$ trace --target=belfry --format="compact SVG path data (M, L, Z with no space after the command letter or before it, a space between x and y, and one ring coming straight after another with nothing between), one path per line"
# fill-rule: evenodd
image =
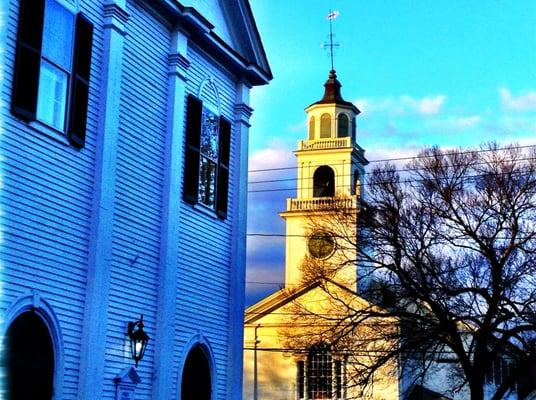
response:
M322 98L306 108L308 127L307 138L299 141L295 154L297 158L297 190L296 197L287 199L287 209L280 214L286 221L286 243L285 286L288 288L300 282L300 267L303 257L308 255L314 258L326 259L332 256L336 250L335 243L329 232L307 232L315 218L322 218L323 212L341 209L357 209L359 197L363 195L364 168L368 163L364 155L364 151L356 142L357 125L356 118L361 111L353 104L342 99L341 85L334 70L330 70L328 79L324 85L324 94Z

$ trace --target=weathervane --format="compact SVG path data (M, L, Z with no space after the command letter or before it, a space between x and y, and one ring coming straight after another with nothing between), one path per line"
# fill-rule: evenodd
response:
M329 43L324 43L322 46L329 49L330 56L331 62L331 70L334 70L334 49L340 47L340 45L338 42L334 42L333 39L332 21L339 16L339 12L330 10L327 16L326 17L329 21L330 32L329 35Z

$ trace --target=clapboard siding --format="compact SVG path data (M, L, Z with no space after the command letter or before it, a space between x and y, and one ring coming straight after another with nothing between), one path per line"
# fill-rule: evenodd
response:
M209 340L215 357L217 378L217 399L226 399L228 345L230 339L228 335L230 269L233 218L234 190L233 183L235 172L236 141L233 136L231 144L231 159L228 214L226 219L222 221L209 211L197 209L183 202L181 206L181 225L179 252L177 306L177 323L181 328L177 350L182 349L186 340L199 331ZM209 77L213 78L219 94L221 114L232 121L236 94L236 84L234 78L198 49L195 44L191 44L188 50L188 58L191 63L188 73L187 91L197 96L204 81ZM198 282L210 281L200 289Z
M2 311L11 305L17 298L35 289L51 306L58 317L64 347L63 400L76 399L79 370L79 359L86 284L89 232L90 228L96 134L98 122L99 80L103 49L102 38L101 5L96 2L80 0L80 8L95 25L93 44L86 147L79 151L68 145L60 133L46 134L36 123L31 126L12 115L10 109L19 1L10 0L7 18L5 52L3 61L4 73L0 94L4 107L0 107L0 118L3 122L0 140L2 187L0 198L2 206L2 243L0 253L3 268Z
M128 34L125 38L119 117L119 129L112 253L113 253L108 333L107 338L107 360L105 370L105 398L111 399L115 398L114 376L122 369L117 365L130 366L132 361L124 350L126 321L138 318L143 313L146 331L154 337L158 289L158 281L164 164L168 88L167 71L167 60L170 44L170 32L134 1L129 1L126 6L130 16L126 26ZM143 361L137 370L142 380L136 390L136 399L149 399L151 395L152 369L154 346L149 346Z

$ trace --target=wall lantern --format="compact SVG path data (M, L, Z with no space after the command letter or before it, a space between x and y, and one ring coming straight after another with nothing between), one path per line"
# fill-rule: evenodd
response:
M139 361L143 358L147 344L149 340L149 336L147 334L143 329L144 326L143 321L143 315L141 315L139 320L135 322L128 322L128 330L127 334L130 340L131 355L135 363L137 368Z

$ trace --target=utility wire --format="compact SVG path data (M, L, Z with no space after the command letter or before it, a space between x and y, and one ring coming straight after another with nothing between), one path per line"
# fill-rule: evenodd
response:
M494 149L489 149L469 150L457 152L446 153L442 153L442 156L448 156L461 154L480 153L509 150L531 148L536 147L536 144L529 145L523 145L507 147L500 148ZM379 159L369 161L370 164L375 163L380 163L396 161L405 161L421 159L426 158L431 158L436 156L434 155L421 155L419 156L414 156L393 158ZM297 169L301 167L298 166L294 166L290 167L282 167L262 169L249 170L248 173L254 173L272 171Z
M419 179L404 179L396 181L394 180L381 181L372 183L368 182L364 182L359 184L360 187L366 186L369 187L386 184L393 183L399 184L410 183L415 183L429 181L436 181L447 180L451 178L449 175L444 177L427 178ZM536 172L533 171L507 171L509 172L495 173L487 173L471 175L465 176L457 179L464 180L469 180L475 178L493 175L493 176L515 174L520 174L522 173L528 175ZM291 188L260 189L256 190L248 190L248 193L279 192L284 191L294 191L298 188L293 187ZM315 189L312 187L302 187L301 190L310 190Z
M294 177L293 178L275 179L269 180L253 181L249 181L247 185L259 184L272 183L283 182L298 181L302 178ZM427 169L424 166L419 168L411 168L397 169L396 171L397 173L406 172L413 172ZM443 166L440 168L447 170L450 168L459 167L465 166L467 164L453 164ZM514 160L508 160L511 161L515 161L515 162L536 160L534 157L527 157ZM485 161L480 162L471 164L471 166L480 165L485 165L489 163ZM353 177L353 174L343 174L337 176L341 177L345 177L349 176ZM327 166L348 165L348 163L344 164L330 164ZM362 175L373 175L375 172L366 172ZM322 165L316 165L311 167L315 168ZM297 168L307 169L307 167L299 167Z

